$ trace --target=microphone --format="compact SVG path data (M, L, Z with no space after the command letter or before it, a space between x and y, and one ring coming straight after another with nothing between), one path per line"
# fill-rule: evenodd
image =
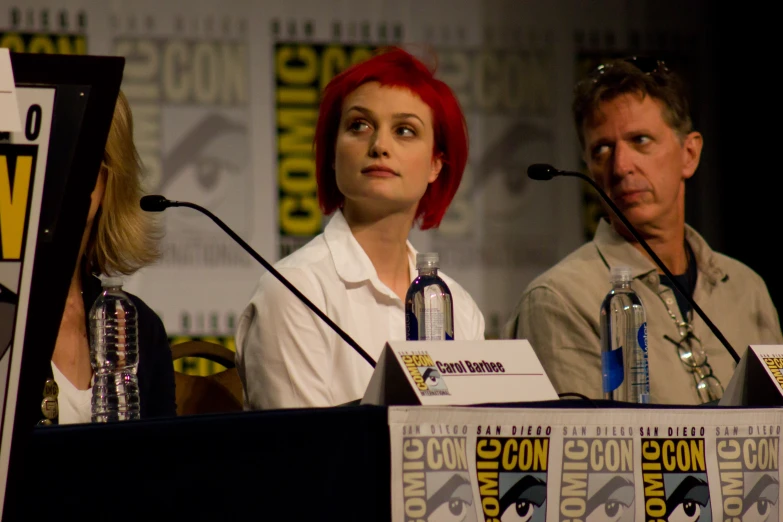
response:
M533 164L528 167L528 177L533 180L546 181L558 176L567 176L580 178L589 183L603 199L659 267L670 280L676 289L688 302L692 308L702 319L736 362L740 362L740 357L725 337L675 278L671 272L628 220L622 212L594 180L581 172L564 171L547 164Z
M306 305L374 368L376 364L373 358L363 349L345 332L315 305L269 263L255 251L241 238L216 216L206 209L193 203L188 202L172 201L161 195L149 195L141 198L140 203L142 209L149 212L160 212L170 207L184 207L191 208L200 212L208 217L214 222L256 260L295 295L301 301Z

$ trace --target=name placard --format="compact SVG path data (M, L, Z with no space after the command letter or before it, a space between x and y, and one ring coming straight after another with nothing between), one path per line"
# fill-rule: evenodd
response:
M460 405L558 400L558 396L528 341L524 340L494 340L490 341L398 341L388 342L382 352L361 404L392 405Z
M751 345L743 355L729 383L719 404L723 406L760 406L783 405L783 345Z

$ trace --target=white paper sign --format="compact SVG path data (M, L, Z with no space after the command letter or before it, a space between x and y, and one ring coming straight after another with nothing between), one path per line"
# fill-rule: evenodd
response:
M596 409L453 407L390 407L388 411L391 457L391 509L393 522L427 521L494 522L523 521L528 522L739 521L781 522L781 430L783 410L776 408L750 409L716 408L618 408Z
M729 383L719 404L723 406L750 406L783 405L783 345L751 345L743 355Z
M19 114L19 107L17 99L16 90L11 62L9 49L5 48L0 48L0 132L21 132L22 129Z
M558 396L528 341L524 340L495 340L491 341L395 341L387 343L380 357L361 404L400 405L459 405L557 400Z

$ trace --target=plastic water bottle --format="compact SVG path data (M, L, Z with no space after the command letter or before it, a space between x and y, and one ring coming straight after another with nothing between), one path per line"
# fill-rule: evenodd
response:
M650 396L649 373L647 347L647 328L645 311L637 294L631 288L631 269L627 267L612 267L611 272L611 281L613 288L604 299L601 309L600 318L602 357L603 389L605 399L645 404L649 402Z
M122 279L114 277L102 278L103 291L93 305L89 313L91 340L91 362L94 378L92 390L92 422L107 422L140 419L140 402L137 376L138 354L138 322L137 309L128 296L122 289Z
M418 253L416 263L418 275L409 288L405 300L406 334L406 340L453 340L454 334L452 296L447 284L438 276L439 262L439 257L437 253Z

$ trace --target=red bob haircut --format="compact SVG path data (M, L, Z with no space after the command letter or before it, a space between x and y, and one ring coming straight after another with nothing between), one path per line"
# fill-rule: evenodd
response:
M406 88L421 98L432 110L434 132L434 146L433 155L440 154L443 164L438 178L429 185L418 206L415 218L422 230L437 228L459 187L468 157L468 138L466 121L458 101L449 87L443 82L434 78L434 73L410 53L396 47L390 47L364 61L350 67L333 78L324 89L315 134L316 173L319 203L324 214L329 215L342 206L345 196L338 190L334 168L336 143L343 103L347 96L364 83L377 82L385 86Z

